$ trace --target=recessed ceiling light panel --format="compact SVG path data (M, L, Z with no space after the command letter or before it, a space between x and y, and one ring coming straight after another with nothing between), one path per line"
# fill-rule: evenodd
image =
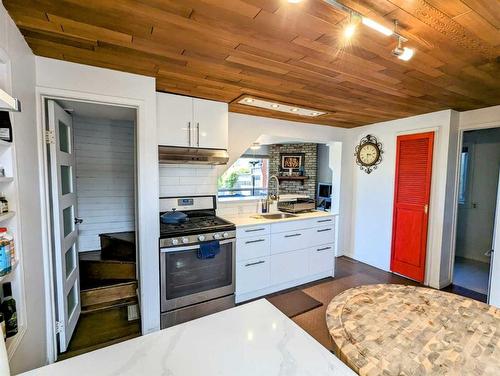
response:
M308 117L317 117L326 114L327 112L304 108L283 104L279 104L274 102L256 98L244 97L238 101L239 104L270 110L293 114ZM253 99L249 102L248 99Z

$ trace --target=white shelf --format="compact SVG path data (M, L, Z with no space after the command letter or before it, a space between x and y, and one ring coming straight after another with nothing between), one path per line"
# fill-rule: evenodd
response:
M14 178L12 177L0 177L0 183L10 183L14 181Z
M12 279L19 263L19 262L17 259L13 265L12 264L11 270L9 273L3 276L0 276L0 284L10 282Z
M11 211L8 212L3 214L0 214L0 222L2 222L10 219L14 217L15 216L15 212Z

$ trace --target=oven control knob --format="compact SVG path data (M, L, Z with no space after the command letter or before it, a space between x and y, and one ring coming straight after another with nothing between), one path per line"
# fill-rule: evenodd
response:
M172 243L173 245L177 245L179 243L178 239L174 239L176 238L172 239Z
M221 237L221 235L217 233L213 235L213 238L216 239L220 239Z
M226 232L224 232L222 236L225 238L229 237L229 234Z
M204 241L205 240L205 236L203 235L199 235L198 238L199 241Z
M182 238L182 243L186 244L187 243L189 242L189 239L185 237Z

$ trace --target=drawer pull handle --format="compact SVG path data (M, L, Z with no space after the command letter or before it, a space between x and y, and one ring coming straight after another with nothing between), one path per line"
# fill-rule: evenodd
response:
M288 238L300 236L303 234L297 233L295 234L285 235L285 238Z
M251 263L245 264L245 267L253 266L265 263L265 262L266 261L262 260L260 261L259 261Z
M263 242L267 239L260 239L256 240L246 241L245 244L251 244L256 243Z
M333 220L331 219L325 219L321 220L318 220L317 223L331 222Z
M331 247L323 247L325 248L321 248L317 249L317 252L319 252L331 249Z
M252 232L263 231L266 229L264 228L259 228L255 229L250 229L244 231L246 232Z
M332 230L331 228L328 228L326 229L317 230L318 233L321 232L333 231Z

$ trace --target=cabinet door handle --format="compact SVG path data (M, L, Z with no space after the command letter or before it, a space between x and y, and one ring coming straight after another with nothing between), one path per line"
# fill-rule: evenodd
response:
M319 252L331 249L331 247L323 247L325 248L321 248L317 249L317 252Z
M255 229L250 229L244 231L246 232L252 232L263 231L266 229L264 228L259 228Z
M325 219L321 220L318 220L317 223L331 222L333 220L331 219Z
M332 230L331 228L326 228L328 229L323 229L317 230L318 233L321 232L333 231Z
M200 144L200 126L198 121L197 126L197 145L199 148Z
M285 238L288 238L300 236L303 234L297 233L295 234L285 235Z
M266 261L262 260L260 261L259 261L251 263L245 264L245 267L253 266L265 263L265 262Z
M263 242L267 239L260 239L256 240L246 241L245 244L251 244L256 243Z
M191 122L188 122L188 145L191 146Z

